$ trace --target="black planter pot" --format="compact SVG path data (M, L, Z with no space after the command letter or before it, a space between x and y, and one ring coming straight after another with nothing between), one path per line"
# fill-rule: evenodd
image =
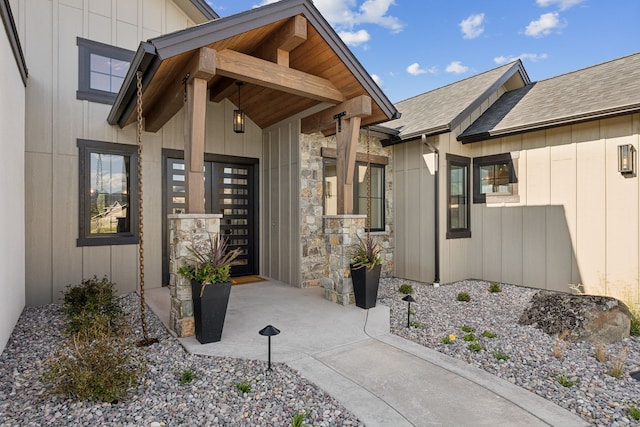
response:
M230 282L224 283L210 284L206 285L202 297L201 294L202 285L199 281L191 280L195 325L195 331L196 339L202 344L220 341L227 309L231 286Z
M376 301L378 292L381 269L381 265L378 265L370 269L364 267L356 269L350 266L352 280L354 291L356 306L364 309L368 309L376 306Z

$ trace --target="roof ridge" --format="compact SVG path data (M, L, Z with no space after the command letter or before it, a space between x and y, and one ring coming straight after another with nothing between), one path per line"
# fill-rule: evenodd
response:
M518 62L521 62L519 58L515 60L477 74L472 75L463 79L455 81L443 86L418 94L397 102L396 105L424 95L438 91L442 90L449 87L466 81L470 79L476 78L486 74L497 70L503 68L507 69L509 68Z
M637 52L616 58L596 64L593 64L585 67L570 71L557 75L553 76L537 81L537 83L545 82L570 75L583 72L587 70L603 66L611 63L620 61L628 58L633 56L640 55L640 52Z

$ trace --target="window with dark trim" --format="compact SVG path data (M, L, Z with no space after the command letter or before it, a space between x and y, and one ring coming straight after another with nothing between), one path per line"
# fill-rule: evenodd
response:
M137 146L79 139L77 143L79 150L79 235L77 246L121 245L138 243L137 226L138 222L137 163Z
M449 239L471 237L470 222L470 209L469 196L470 180L469 171L471 163L469 158L450 154L447 154L447 229L446 238Z
M354 174L353 197L354 214L366 214L368 210L367 203L369 172L371 172L370 205L370 231L385 231L385 165L370 163L371 167L369 171L365 162L356 162ZM337 212L337 187L336 160L332 158L325 158L323 166L323 206L325 215L335 215Z
M79 81L77 95L77 99L107 104L113 104L134 56L134 52L128 50L78 37L77 42L79 53Z
M487 196L500 196L498 197L517 195L517 179L513 161L510 153L473 158L474 203L486 203Z

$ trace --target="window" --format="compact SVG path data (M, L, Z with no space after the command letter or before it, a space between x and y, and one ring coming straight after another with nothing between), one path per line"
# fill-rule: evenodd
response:
M135 52L89 40L77 38L77 44L79 48L79 85L77 93L77 99L109 104L113 104L116 96L121 87Z
M384 165L376 164L371 163L370 171L371 175L370 202L370 231L385 231L385 218L384 213L385 199L384 195L385 187ZM324 163L324 182L323 187L324 213L327 215L335 215L337 212L337 184L336 163L336 159L325 158ZM353 199L354 213L359 214L366 214L368 210L367 205L367 192L369 173L366 162L356 162L353 190Z
M469 195L470 179L469 175L470 159L465 157L447 154L447 169L448 173L447 178L447 232L446 236L448 239L459 238L466 238L471 237L470 224L470 212Z
M137 146L85 140L78 140L79 154L79 237L77 241L78 246L138 244L137 227L137 196Z
M474 165L474 203L486 203L487 196L500 196L498 197L517 195L517 180L511 153L509 153L474 158Z

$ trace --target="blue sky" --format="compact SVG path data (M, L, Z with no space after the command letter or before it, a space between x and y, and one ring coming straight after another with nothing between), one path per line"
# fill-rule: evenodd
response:
M402 100L491 69L516 58L521 58L531 80L537 81L640 51L640 0L315 0L314 3L393 102ZM270 0L207 0L216 12L223 17L274 1Z

